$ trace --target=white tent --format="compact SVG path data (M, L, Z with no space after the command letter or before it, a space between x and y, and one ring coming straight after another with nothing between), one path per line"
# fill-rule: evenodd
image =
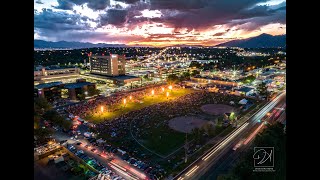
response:
M243 105L247 104L248 100L244 99L243 99L239 101L240 102L238 103Z

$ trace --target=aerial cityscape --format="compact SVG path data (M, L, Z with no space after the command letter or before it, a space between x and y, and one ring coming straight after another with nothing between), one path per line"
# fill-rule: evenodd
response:
M280 0L85 0L34 0L34 180L41 180L169 180L243 180L252 179L267 180L271 179L282 180L286 179L286 0Z

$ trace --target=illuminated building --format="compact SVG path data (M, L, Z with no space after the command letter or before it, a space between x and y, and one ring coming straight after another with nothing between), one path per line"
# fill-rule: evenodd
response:
M76 78L78 77L80 73L80 69L75 67L69 68L51 67L41 67L43 68L34 71L34 81L40 83L42 83L52 81L58 81L62 79L71 78Z
M90 73L93 74L110 76L114 76L125 75L125 57L124 55L110 54L110 56L91 56L90 61Z

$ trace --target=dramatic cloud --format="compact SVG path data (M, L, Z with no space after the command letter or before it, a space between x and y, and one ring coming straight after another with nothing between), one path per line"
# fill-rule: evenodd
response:
M159 45L168 44L213 44L237 38L245 38L254 36L264 33L270 33L274 35L285 33L286 21L286 1L276 0L50 0L44 2L37 0L35 2L34 19L34 37L42 39L67 40L73 40L97 42L105 42L112 41L123 42L129 44Z
M59 4L56 8L58 9L71 10L74 5L82 5L86 3L88 7L94 10L103 10L109 6L110 6L110 0L58 0L58 4Z
M172 12L163 13L164 17L160 19L160 21L175 27L180 28L184 27L194 29L205 29L215 25L225 24L237 19L250 18L254 17L267 16L272 14L272 10L265 6L258 6L254 7L254 5L261 2L265 2L265 0L236 0L238 1L222 0L211 1L203 0L200 1L196 0L189 0L185 1L181 0L176 1L164 0L166 1L159 0L151 1L151 5L152 9L172 9L177 11L172 16Z
M43 9L43 11L34 15L34 28L37 29L54 31L59 32L57 31L72 30L79 30L90 29L90 25L84 21L87 19L77 14L71 14L63 12L55 12L51 10L53 9Z
M110 9L105 13L107 14L102 14L100 17L100 25L103 26L104 26L108 24L119 26L122 26L126 21L127 13L129 13L125 10L114 9Z
M57 9L68 10L73 10L73 7L75 4L67 0L57 0L57 1L59 5L57 6L52 6Z

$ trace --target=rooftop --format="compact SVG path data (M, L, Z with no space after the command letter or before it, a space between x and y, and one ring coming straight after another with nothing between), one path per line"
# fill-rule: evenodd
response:
M125 80L138 78L140 77L128 75L123 75L121 76L111 77L114 79L120 81L124 81Z
M245 92L249 92L255 88L245 87L243 87L237 90L238 91Z
M86 85L92 85L95 83L87 82L80 82L78 83L71 83L65 84L65 86L64 87L68 89L80 88Z
M64 83L61 82L59 81L57 82L45 83L36 85L35 88L37 89L50 88L56 86L58 86Z

